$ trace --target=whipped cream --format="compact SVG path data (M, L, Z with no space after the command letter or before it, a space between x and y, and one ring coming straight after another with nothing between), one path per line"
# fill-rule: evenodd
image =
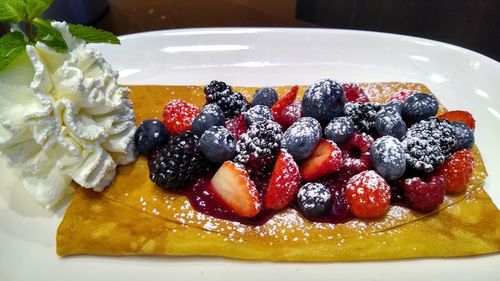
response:
M16 59L16 67L4 70L0 75L0 152L8 161L9 165L22 171L22 183L39 203L45 206L52 206L71 190L70 184L74 180L78 185L101 192L114 179L117 165L130 163L136 159L133 138L136 129L131 101L128 97L129 89L117 85L118 75L105 60L100 53L87 47L85 42L71 36L66 23L54 22L53 27L59 30L68 45L68 52L63 54L57 52L40 42L26 47L27 55L23 55Z

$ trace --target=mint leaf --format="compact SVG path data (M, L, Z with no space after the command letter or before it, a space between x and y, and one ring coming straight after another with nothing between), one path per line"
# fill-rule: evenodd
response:
M74 24L69 24L69 30L72 35L89 43L101 43L120 44L120 40L116 36L110 32L98 29L92 27Z
M2 21L16 24L25 19L26 15L26 5L24 1L22 0L1 0L0 3L0 21Z
M25 0L27 5L26 7L28 16L31 20L32 19L39 16L45 11L49 8L53 1L54 0Z
M8 33L0 38L0 71L7 67L13 60L23 53L26 49L27 42L25 41L24 34L21 32L18 31L14 32Z
M68 47L64 39L58 30L53 27L52 26L49 21L38 18L33 19L33 24L36 28L36 33L35 40L42 42L56 51L60 53L67 52Z

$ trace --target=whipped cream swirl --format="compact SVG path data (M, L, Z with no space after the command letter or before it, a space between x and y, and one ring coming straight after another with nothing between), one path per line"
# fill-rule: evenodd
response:
M116 173L116 164L128 164L136 159L133 138L136 128L134 124L134 115L128 89L117 85L118 75L98 52L87 47L84 41L74 38L70 33L66 23L56 22L51 24L61 32L68 46L68 53L59 53L39 42L35 46L27 45L27 54L17 59L18 66L10 72L0 73L0 152L8 161L9 165L20 170L23 184L39 203L46 206L52 206L71 190L70 186L71 180L83 187L101 191L112 181ZM26 71L31 71L31 80L20 78L26 75ZM17 75L21 70L24 75Z

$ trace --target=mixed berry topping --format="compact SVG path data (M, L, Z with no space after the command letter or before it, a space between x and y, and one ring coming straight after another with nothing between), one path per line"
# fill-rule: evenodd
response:
M214 200L213 205L224 211L224 217L243 222L259 221L289 207L293 207L308 219L319 222L342 223L355 217L361 219L376 219L384 216L392 204L399 204L421 212L435 211L443 201L446 193L457 193L466 190L474 168L473 154L475 121L470 113L463 111L451 111L436 117L439 105L433 95L405 91L394 93L387 104L371 103L362 86L355 84L341 84L329 79L323 79L306 88L302 101L297 99L300 87L294 86L280 97L273 88L261 88L254 93L251 106L243 95L233 92L232 87L221 81L213 81L203 88L207 102L200 112L196 106L180 100L173 100L164 107L163 122L156 120L146 120L139 127L135 136L137 151L149 158L150 179L162 188L178 191L200 184L206 200Z
M244 134L242 134L237 144L237 154L234 160L248 169L252 172L267 172L274 162L281 146L282 134L280 125L275 122L270 120L253 123Z
M416 171L428 173L433 171L445 161L451 154L452 150L455 145L455 132L453 127L449 121L432 117L413 124L408 130L403 141L403 145L405 149L406 157L408 165Z
M207 103L214 103L218 105L223 112L226 118L232 118L246 111L249 107L248 101L246 99L241 93L233 92L232 88L223 82L217 81L212 81L210 84L205 86L204 90Z
M186 132L171 138L166 145L152 154L149 160L150 179L159 186L166 189L179 189L184 187L196 179L200 175L206 172L209 167L209 161L206 159L198 148L198 137L190 132Z
M352 102L348 102L345 106L344 111L344 115L350 117L352 120L356 129L360 131L368 133L372 132L375 128L375 119L379 110L381 109L381 105L376 103L366 103Z

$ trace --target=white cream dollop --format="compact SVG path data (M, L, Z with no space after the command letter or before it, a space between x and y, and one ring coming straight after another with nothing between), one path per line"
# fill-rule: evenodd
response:
M67 23L53 22L52 26L60 31L68 46L68 53L60 54L39 41L35 46L27 45L27 55L17 59L20 66L12 73L0 74L0 151L6 158L11 166L21 171L23 184L39 203L46 206L52 206L71 190L69 186L72 180L83 187L101 191L112 181L116 173L116 164L126 164L136 160L133 138L136 128L134 124L134 115L128 89L117 85L118 73L114 71L98 51L88 48L84 41L75 38L69 33ZM17 71L32 71L32 80L15 79ZM27 62L32 62L31 70L26 66Z

